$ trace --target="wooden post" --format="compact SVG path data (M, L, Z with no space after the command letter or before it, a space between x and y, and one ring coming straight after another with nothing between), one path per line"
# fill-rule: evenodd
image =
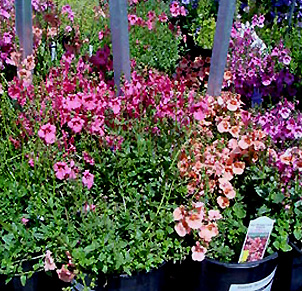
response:
M227 56L229 45L231 32L233 21L236 5L236 0L220 0L219 3L218 15L217 19L212 56L211 61L210 73L209 77L207 93L212 96L219 96L221 93L222 84L223 84L224 71L226 64Z
M15 19L16 32L19 39L20 47L22 51L22 57L23 59L32 54L33 54L33 42L32 19L32 9L31 0L15 0L16 20Z
M120 79L123 73L126 79L130 81L130 57L129 42L128 25L127 4L127 0L109 0L110 16L110 21L112 41L113 55L114 80L117 87L118 94L120 90Z

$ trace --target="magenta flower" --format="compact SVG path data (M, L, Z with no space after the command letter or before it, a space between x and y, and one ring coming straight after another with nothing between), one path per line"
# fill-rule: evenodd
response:
M66 178L70 175L71 171L72 170L68 167L67 163L63 162L58 162L54 164L53 168L55 172L56 177L60 180L62 180Z
M287 55L283 57L283 62L285 65L289 65L291 61L291 57Z
M82 129L84 124L84 120L79 117L73 117L68 123L68 125L75 133L79 133Z
M89 170L85 170L83 174L82 181L85 186L89 189L93 186L94 180L94 175L89 172Z
M48 123L44 125L43 125L38 132L38 136L42 139L48 144L53 144L56 140L56 127L53 125L49 123Z
M94 159L86 152L81 153L83 154L83 158L85 162L93 166L95 163Z
M21 222L22 224L27 225L27 224L29 220L30 219L28 219L24 217L22 217Z

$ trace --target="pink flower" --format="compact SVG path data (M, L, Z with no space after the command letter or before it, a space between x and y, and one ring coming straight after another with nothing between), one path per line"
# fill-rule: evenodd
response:
M60 180L64 180L63 179L68 177L71 172L71 170L65 162L56 162L53 167L55 172L56 177Z
M213 237L218 235L218 229L216 224L215 223L211 223L205 226L202 226L199 233L200 238L207 242L210 242L212 238Z
M168 21L168 17L167 16L163 11L158 17L159 21L163 23L167 22Z
M174 1L171 4L170 9L171 15L174 17L178 17L176 16L180 15L180 8L178 2Z
M85 162L93 166L95 163L94 159L86 152L83 152L83 158Z
M120 98L117 97L117 98L112 99L109 103L109 105L113 111L114 114L118 114L120 112L121 108L121 102Z
M209 220L218 220L222 218L222 215L221 215L219 210L209 210L208 215Z
M186 222L190 228L195 229L199 229L202 225L203 216L203 212L199 213L190 212L186 218Z
M185 9L183 5L180 9L180 13L182 16L186 16L187 14L186 10Z
M93 204L84 203L86 204L83 206L83 212L86 214L90 211L94 212L96 208L97 207Z
M128 15L128 20L131 26L135 25L137 21L137 16L135 15Z
M173 212L173 217L175 221L178 221L184 218L184 211L185 211L183 206L179 206L181 207L177 207Z
M219 196L217 199L217 202L219 206L223 209L229 206L230 203L228 198L226 197Z
M53 125L49 123L48 123L44 125L39 129L38 134L41 139L44 139L47 144L53 144L56 140L56 127Z
M74 279L75 275L74 273L68 270L65 266L64 264L60 269L56 271L58 275L59 279L65 282L70 282Z
M98 35L99 40L102 40L104 37L104 32L101 30Z
M180 237L183 237L190 232L188 228L184 226L182 222L180 222L176 224L174 228L175 228L175 230Z
M196 245L197 246L193 246L191 250L192 250L192 259L195 261L203 261L205 257L205 254L207 250L205 247L201 246L199 242L197 240Z
M87 186L88 190L89 189L93 186L94 180L94 175L89 172L89 170L85 170L83 174L82 181L85 186Z
M77 116L78 117L74 117L68 122L68 126L76 133L79 133L82 129L84 124L84 120Z
M65 28L65 32L68 33L72 31L72 29L68 24Z
M30 219L28 219L24 217L22 217L21 222L22 224L27 225L27 224L29 220Z
M291 57L287 55L283 57L283 62L285 65L289 65L291 61Z
M54 270L57 268L54 262L54 260L51 256L52 252L48 250L47 249L45 258L44 267L45 271L49 271Z

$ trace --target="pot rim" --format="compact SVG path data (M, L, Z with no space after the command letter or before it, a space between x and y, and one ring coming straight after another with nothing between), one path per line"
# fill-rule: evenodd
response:
M267 262L267 261L274 260L278 258L278 252L274 252L274 253L266 257L261 260L257 261L242 263L227 263L218 261L213 259L207 258L205 260L210 262L210 263L214 264L228 268L237 269L243 269L254 268L258 266ZM277 267L277 264L276 265Z

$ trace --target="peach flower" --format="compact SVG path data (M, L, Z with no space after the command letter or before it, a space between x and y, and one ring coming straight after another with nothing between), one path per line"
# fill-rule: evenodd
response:
M244 162L240 162L238 161L234 163L233 166L233 173L239 175L243 174L245 168L245 164Z
M216 224L217 223L211 223L205 226L202 226L200 229L199 235L204 241L209 242L213 239L212 238L218 235L218 228Z
M219 210L209 210L208 215L209 220L218 220L222 218L222 215L221 215Z
M205 257L205 254L207 250L205 247L201 246L199 242L196 242L196 246L193 246L191 250L192 250L192 259L195 261L203 261Z
M238 110L240 108L240 104L237 100L233 99L229 100L227 102L227 108L229 111L233 111L233 112Z
M229 206L230 203L228 198L221 196L220 195L217 199L217 202L222 209L223 209Z
M184 226L182 222L180 222L176 224L174 228L175 228L175 230L180 237L184 237L185 235L189 233L189 230Z
M175 221L178 221L184 218L185 210L184 211L184 206L179 206L181 207L177 207L173 212L173 217Z
M252 142L248 136L244 135L240 140L238 144L241 149L246 149L253 144L252 143Z
M186 218L186 222L190 228L195 229L199 229L202 225L203 215L204 217L203 212L199 213L193 213L191 212Z

